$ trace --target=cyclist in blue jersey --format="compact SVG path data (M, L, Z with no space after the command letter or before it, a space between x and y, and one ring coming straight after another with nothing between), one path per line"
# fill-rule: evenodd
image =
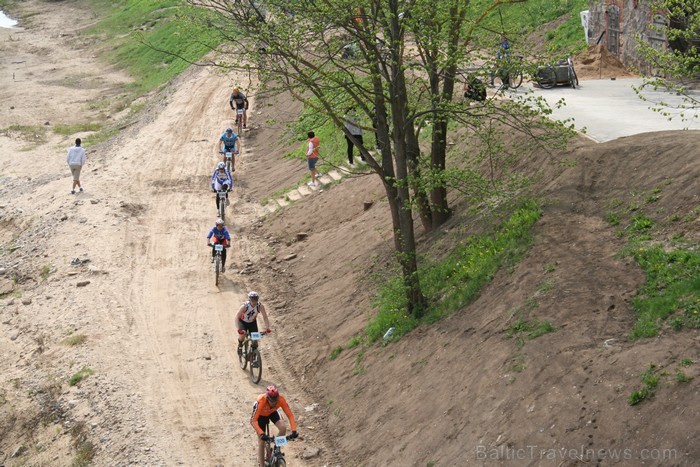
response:
M216 253L214 247L217 243L224 245L224 250L220 253L222 254L221 263L222 267L220 272L225 272L226 255L226 251L231 245L231 238L223 220L221 219L217 219L216 224L211 230L207 236L208 242L208 246L210 246L212 250L211 262L213 263L215 258Z
M234 133L232 128L227 128L225 132L221 136L219 142L219 148L220 152L224 153L223 155L222 161L225 162L225 153L227 152L231 152L234 154L232 158L232 172L235 171L235 154L240 151L240 144L238 136L236 133Z

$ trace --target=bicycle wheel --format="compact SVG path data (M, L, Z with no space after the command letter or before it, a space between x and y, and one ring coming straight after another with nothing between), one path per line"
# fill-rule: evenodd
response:
M215 285L218 286L220 270L221 266L221 259L220 255L216 255L215 260Z
M540 87L544 89L550 89L554 87L556 83L556 70L550 66L545 68L538 70L537 77L537 81Z
M572 88L576 89L579 84L577 76L573 66L569 66L569 77Z
M247 366L248 362L249 346L249 342L247 338L244 342L242 352L239 356L239 362L241 369L245 370Z
M275 467L286 467L286 461L284 457L278 457L276 458Z
M219 202L219 217L223 220L225 220L225 199L221 199L220 197Z
M523 75L521 70L515 70L510 73L509 77L508 84L511 89L517 89L521 84L523 79Z
M242 133L242 121L243 119L242 114L238 114L237 112L236 124L237 128L237 135L239 135L239 137Z
M255 385L260 381L262 373L262 364L261 355L258 348L253 348L255 349L251 349L250 358L250 365L249 369L251 379Z

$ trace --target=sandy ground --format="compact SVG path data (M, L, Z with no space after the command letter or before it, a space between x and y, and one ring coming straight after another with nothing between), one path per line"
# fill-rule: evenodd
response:
M55 126L115 118L104 99L119 99L129 78L95 59L78 31L92 20L72 4L29 1L20 6L21 29L0 29L0 129L23 124L31 131L7 130L0 136L0 223L4 248L18 248L2 258L2 299L0 334L0 464L68 465L72 460L70 428L84 423L86 435L96 447L95 465L253 465L256 439L248 421L255 398L271 382L279 384L303 424L310 419L302 409L309 404L286 375L275 333L262 344L265 366L262 382L252 385L238 366L234 314L248 289L258 288L255 278L241 271L268 249L263 242L245 237L239 225L255 226L261 213L259 205L245 201L237 190L230 211L235 213L237 224L230 227L235 242L223 284L215 288L205 237L216 217L209 185L218 134L231 123L227 97L235 78L196 68L159 96L154 108L110 142L88 149L88 160L81 177L86 192L70 196L70 174L64 157L75 136L89 137L89 133L60 136L51 131ZM32 426L32 412L46 402L23 394L42 393L58 380L55 408L58 429L35 429L29 438L21 426ZM78 386L69 387L68 378L85 366L95 372ZM246 177L246 159L255 158L255 149L246 143L237 176ZM276 300L264 296L274 328L278 327ZM63 343L68 335L85 335L86 344L73 346ZM302 449L299 442L287 449L291 460ZM308 430L304 447L317 446ZM81 266L70 265L74 257L86 262ZM300 459L292 465L307 465Z
M534 191L545 201L531 253L511 270L500 271L475 302L433 326L425 326L387 346L349 346L373 313L370 296L392 259L392 236L382 188L376 177L350 177L262 219L262 200L296 184L307 174L303 162L280 157L289 149L273 145L299 107L287 101L253 103L252 130L245 135L232 208L234 247L223 285L215 287L204 238L214 219L214 202L208 189L217 135L230 121L226 98L234 78L193 69L147 103L137 120L111 109L129 78L94 60L78 29L92 21L68 3L23 2L24 31L1 30L0 129L19 124L34 128L4 130L0 142L0 465L72 465L86 440L94 444L94 465L253 465L255 439L248 422L253 399L269 381L280 384L298 416L304 440L287 448L289 465L420 465L449 466L480 465L697 465L700 458L697 397L700 390L700 341L697 330L676 331L665 325L657 338L630 343L628 335L635 318L631 303L645 276L629 257L620 257L625 237L605 219L613 209L624 219L641 213L655 220L658 234L670 244L700 242L698 131L639 134L599 145L583 137L574 141L562 160L541 154L522 163L539 179ZM250 384L235 360L233 313L249 288L259 289L271 315L274 333L263 345L265 371L260 386ZM89 161L82 178L87 192L72 197L64 153L76 135L62 137L50 132L56 125L104 119L119 121L124 130L114 140L88 148ZM451 195L456 215L437 232L418 234L419 247L437 257L465 238L480 221L466 214L468 202ZM626 401L652 362L662 378L655 396L632 408ZM514 340L507 332L517 318L551 322L556 331L536 339ZM68 379L84 366L95 372L74 387ZM685 384L674 379L683 360L691 360ZM296 457L306 450L321 449L310 461ZM83 345L72 345L66 337L86 336ZM611 457L627 448L630 458ZM72 267L75 257L89 262Z

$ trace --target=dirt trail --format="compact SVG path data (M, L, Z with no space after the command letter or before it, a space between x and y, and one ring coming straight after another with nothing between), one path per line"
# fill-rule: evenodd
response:
M237 365L235 313L249 288L256 288L255 278L239 274L247 262L257 260L267 248L260 240L247 236L237 225L254 225L263 211L259 205L243 198L239 188L234 189L232 206L234 243L222 285L215 287L205 237L217 216L208 181L216 161L215 150L219 134L230 122L227 93L236 76L215 74L206 69L194 69L158 97L157 108L146 110L142 118L115 140L88 150L89 161L81 177L87 192L72 196L64 152L76 135L61 137L46 131L47 142L28 145L21 135L6 133L0 136L2 187L3 238L23 238L20 232L41 232L47 245L37 255L20 248L21 260L15 263L10 255L2 259L3 272L25 269L22 301L33 298L27 305L8 295L2 303L0 386L5 389L16 379L17 392L2 393L19 407L32 405L21 397L22 385L37 384L56 376L63 381L58 403L68 424L82 422L88 426L88 438L96 445L95 465L253 465L256 440L248 421L255 397L271 382L280 384L297 415L303 418L304 401L280 363L278 337L274 334L263 342L264 372L260 385L251 384ZM2 117L2 128L15 124L41 126L44 119L57 123L91 120L97 116L85 104L102 92L114 95L124 76L105 73L97 90L78 85L68 90L55 83L73 76L72 61L82 64L82 82L100 73L104 65L84 58L90 51L54 38L76 13L72 6L42 4L42 13L32 17L31 28L4 33L3 40L13 37L11 47L3 46L4 61L22 63L25 80L0 96L2 107L15 106L16 113ZM48 441L42 454L22 458L20 449L12 462L42 461L70 463L71 453ZM46 342L41 363L34 368L21 364L24 354L35 345L39 331ZM0 461L27 440L19 430L0 441ZM81 367L90 367L95 373L78 386L70 387L64 382ZM244 144L244 153L238 166L237 177L246 178L246 158L255 157L255 146ZM87 344L71 347L62 343L67 332L87 336ZM51 95L50 109L39 113L31 95ZM292 465L308 465L295 457L301 447L299 442L286 448ZM33 275L42 264L53 265L45 283ZM48 83L35 78L44 68L54 68L54 80ZM275 300L264 297L275 329ZM91 261L86 265L74 267L69 262L77 256ZM37 2L23 4L21 14L31 14ZM10 89L12 78L3 73L1 89ZM0 411L0 427L12 425ZM78 31L64 31L72 38Z

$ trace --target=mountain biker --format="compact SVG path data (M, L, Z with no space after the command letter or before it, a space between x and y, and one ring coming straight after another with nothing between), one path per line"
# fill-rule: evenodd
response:
M222 154L223 152L223 157L222 161L225 162L225 152L232 152L232 167L231 172L235 171L235 153L240 151L240 144L239 140L238 135L233 132L233 129L229 127L225 131L221 136L219 142L219 149Z
M226 255L226 251L231 245L231 238L229 233L225 226L225 222L221 219L217 219L216 223L207 236L208 244L212 249L212 254L211 261L213 264L216 253L214 247L217 244L224 244L224 250L221 252L222 256L221 266L222 264L221 272L225 272Z
M254 332L258 332L257 319L258 313L262 314L265 324L267 334L271 332L269 321L265 307L259 300L259 294L253 290L248 293L248 300L243 303L238 311L238 331L239 335L238 342L238 355L242 355L242 345L245 338L245 331ZM257 342L253 342L253 348L257 347Z
M264 443L272 438L266 434L266 430L270 421L275 424L278 430L278 436L285 436L286 432L286 425L279 415L278 409L282 408L290 423L292 431L290 438L294 439L298 437L296 422L288 404L275 385L271 385L267 387L266 392L258 396L253 408L253 413L250 421L252 425L259 437L259 446L258 455L260 467L264 467Z
M232 110L243 109L244 111L242 117L242 127L246 129L247 121L247 110L249 107L249 103L247 97L236 87L234 87L230 96L229 102Z
M214 193L221 191L226 191L226 205L229 205L228 194L233 185L233 181L230 172L227 170L224 162L218 162L217 167L214 171L211 180L211 188ZM217 213L219 209L219 198L217 194L216 201Z

